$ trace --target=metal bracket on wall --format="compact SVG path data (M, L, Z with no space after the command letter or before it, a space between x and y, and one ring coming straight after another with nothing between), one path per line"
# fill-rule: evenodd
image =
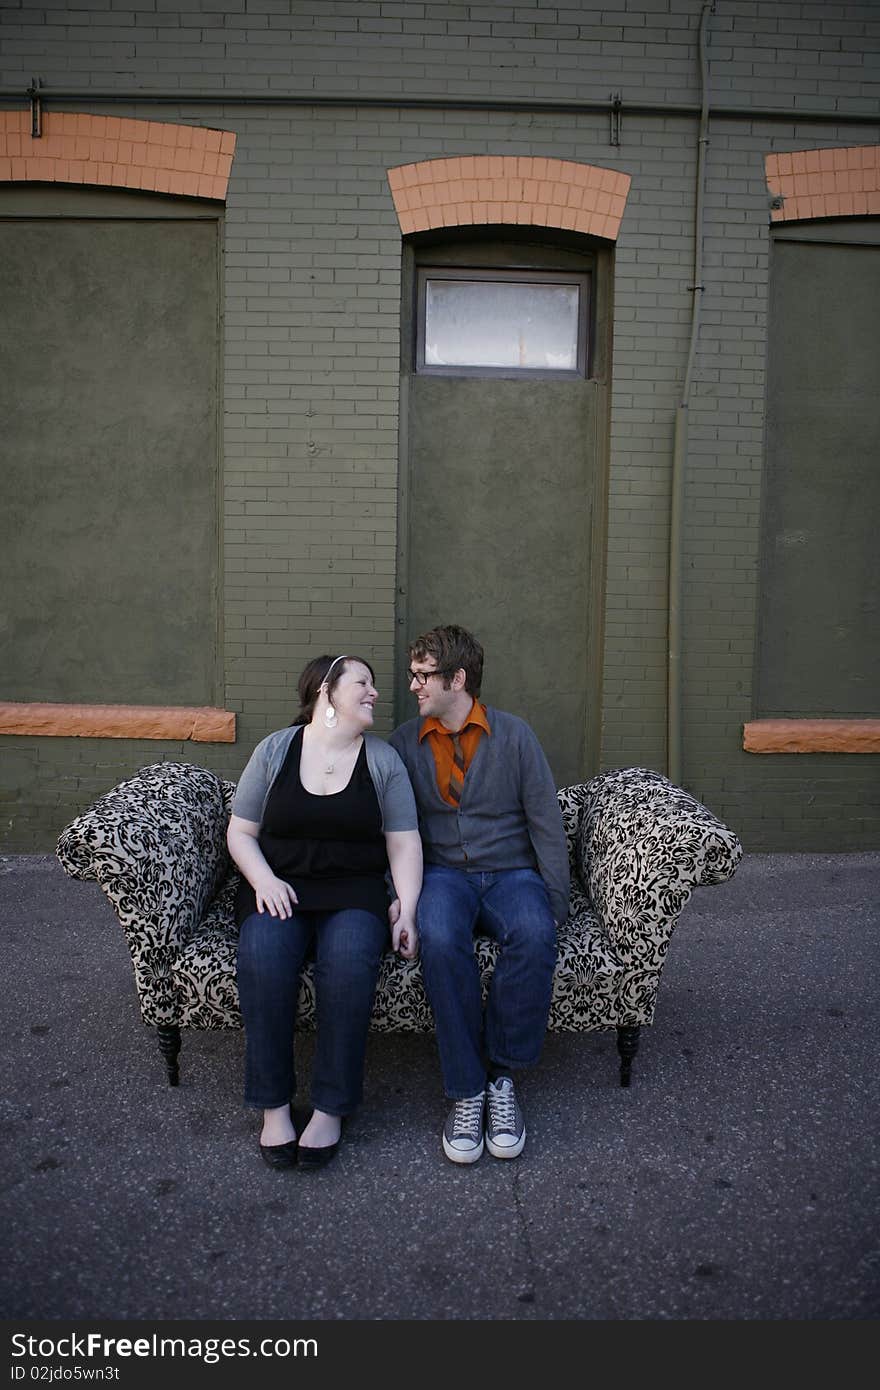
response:
M42 103L40 93L42 83L40 77L33 77L31 85L27 90L31 105L31 138L42 138Z
M621 94L619 91L610 94L611 107L610 112L610 144L618 148L621 143L621 117L622 107Z

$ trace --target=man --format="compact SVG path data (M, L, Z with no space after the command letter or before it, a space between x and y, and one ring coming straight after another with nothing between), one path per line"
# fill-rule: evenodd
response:
M423 886L417 916L425 988L433 1011L445 1092L454 1102L443 1129L443 1149L451 1162L474 1163L487 1147L496 1158L515 1158L525 1144L525 1126L511 1072L537 1062L546 1028L556 956L556 927L567 917L569 888L567 844L552 774L535 734L521 718L479 703L484 651L472 634L458 626L441 626L417 638L410 644L410 688L418 700L419 716L396 729L389 740L406 764L415 793L425 861ZM483 1019L479 973L472 944L476 927L492 936L501 947Z

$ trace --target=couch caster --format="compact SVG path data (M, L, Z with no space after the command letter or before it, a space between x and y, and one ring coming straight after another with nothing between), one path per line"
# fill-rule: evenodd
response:
M621 1059L620 1076L620 1086L629 1087L630 1083L632 1062L638 1050L640 1039L640 1026L619 1026L617 1030L617 1049Z
M181 1033L179 1025L157 1025L159 1048L165 1061L169 1085L176 1087L179 1083L179 1073L178 1058L181 1046Z

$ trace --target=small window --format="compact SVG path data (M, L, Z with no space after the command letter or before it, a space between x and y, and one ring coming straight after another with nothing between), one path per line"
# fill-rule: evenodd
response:
M418 322L416 367L420 373L491 375L586 375L589 275L558 272L458 270L423 268L418 271Z

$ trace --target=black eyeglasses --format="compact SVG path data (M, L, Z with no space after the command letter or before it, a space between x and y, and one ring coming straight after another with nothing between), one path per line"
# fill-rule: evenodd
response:
M407 673L411 684L414 680L420 687L424 687L430 677L451 675L459 668L440 668L426 672L422 671L416 671L410 668Z

